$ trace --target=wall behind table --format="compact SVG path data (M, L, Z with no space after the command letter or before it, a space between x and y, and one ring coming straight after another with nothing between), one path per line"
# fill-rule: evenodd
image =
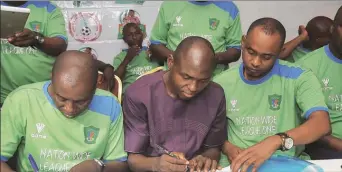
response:
M151 30L158 13L161 2L154 2L150 1L146 2L141 5L127 4L116 4L115 1L87 1L81 2L80 8L73 5L73 1L54 1L60 7L61 7L66 21L68 36L69 41L68 50L78 50L84 47L90 47L94 49L97 55L99 60L112 64L114 58L123 48L127 48L126 44L124 43L122 39L117 39L118 35L120 21L120 17L123 11L125 11L129 9L133 9L139 13L141 23L146 25L147 38L145 39L144 44L147 45L149 34ZM80 12L89 12L94 14L99 20L102 26L102 31L100 35L96 40L83 42L77 41L70 33L69 22L74 14ZM85 16L85 20L89 22L88 24L92 25L94 20L89 20Z
M69 33L69 45L68 49L78 49L82 47L89 46L95 49L98 54L98 59L108 63L112 63L113 57L120 52L122 48L126 48L126 46L122 40L118 40L117 37L119 21L119 17L122 11L129 9L135 9L140 15L140 19L143 24L146 24L147 36L148 37L154 22L158 13L158 10L162 1L147 1L142 5L123 5L117 4L113 1L90 1L82 7L73 7L72 1L60 1L56 4L63 8L64 13L67 23L73 12L86 11L95 12L101 20L102 26L102 31L101 35L97 40L85 43L84 44L74 40L72 36ZM305 25L312 18L319 15L323 15L328 17L333 18L338 8L342 5L342 1L329 1L326 0L322 1L234 1L240 10L242 29L245 34L250 24L255 20L262 17L272 17L276 18L283 23L287 31L287 41L297 36L298 26L302 24ZM233 64L241 63L241 61L239 61Z

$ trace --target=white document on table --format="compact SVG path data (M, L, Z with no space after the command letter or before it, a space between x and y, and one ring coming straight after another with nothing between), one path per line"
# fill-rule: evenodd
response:
M323 172L342 172L342 159L334 159L330 160L310 160L308 161L319 166L325 171ZM231 172L230 166L229 166L227 167L226 167L221 170L217 170L216 172Z

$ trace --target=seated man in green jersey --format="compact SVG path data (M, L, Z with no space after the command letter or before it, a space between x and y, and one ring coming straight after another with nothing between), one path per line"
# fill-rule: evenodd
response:
M322 86L322 90L325 97L325 100L328 106L332 129L332 134L324 137L318 141L314 143L307 146L306 151L313 159L342 159L342 74L342 7L341 5L335 17L333 26L332 31L332 38L330 44L323 47L307 55L297 62L302 66L312 70L315 74L319 80Z
M330 29L333 23L333 22L330 18L323 16L317 16L310 20L306 26L307 27L301 26L303 25L299 26L299 35L294 39L284 44L283 48L279 56L279 58L287 61L294 62L298 61L301 58L307 54L311 52L328 44L330 40L331 36Z
M124 26L123 31L123 39L129 47L128 49L125 49L116 56L113 61L113 65L115 69L115 74L122 80L123 86L123 93L130 84L131 84L139 77L145 73L152 70L154 68L159 66L157 62L150 60L148 51L147 47L142 47L144 36L141 30L137 24L133 23L129 23Z
M151 32L151 46L152 58L158 59L160 62L164 62L164 67L167 68L167 58L174 52L181 41L187 37L192 36L199 36L208 40L214 48L216 60L218 64L214 72L214 76L227 69L229 64L239 60L241 52L240 45L242 33L240 19L240 12L236 5L230 1L223 2L213 1L164 1L160 8L158 16Z
M253 166L254 171L266 160L273 154L282 154L290 156L305 158L302 145L308 144L317 140L331 131L328 111L320 85L316 77L310 70L306 70L294 64L277 59L284 43L286 34L285 29L281 23L275 19L271 18L262 18L253 22L249 28L246 35L242 39L242 64L222 73L213 80L218 83L223 87L227 101L228 134L227 139L223 147L223 153L227 156L222 156L221 159L228 158L231 162L231 167L233 172L237 172L240 167L245 172L249 166ZM221 162L221 166L227 166L228 163ZM304 120L307 120L302 124L300 123ZM298 113L299 109L302 113Z
M96 89L96 84L98 72L96 63L89 54L74 50L76 51L67 51L58 56L53 67L52 76L52 80L21 86L11 93L6 99L3 105L1 113L1 172L12 171L5 162L14 154L18 148L18 156L17 169L20 171L33 171L28 156L31 155L35 160L40 171L80 171L85 172L118 171L124 171L129 170L126 161L128 156L124 150L123 120L121 107L116 98L109 92L102 90Z

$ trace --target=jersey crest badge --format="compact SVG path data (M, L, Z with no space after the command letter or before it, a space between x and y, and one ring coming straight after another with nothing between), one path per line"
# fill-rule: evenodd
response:
M30 26L32 30L36 32L40 32L41 30L41 22L36 21L32 21L31 23L30 21Z
M209 25L211 30L216 30L220 22L218 19L214 18L209 18Z
M276 111L274 110L279 110L280 108L281 101L282 97L281 95L273 94L274 95L269 95L268 97L268 101L270 105L270 109Z
M84 142L88 144L95 144L96 142L97 136L98 138L99 131L100 129L93 126L87 126L89 127L84 127L84 136L85 138Z

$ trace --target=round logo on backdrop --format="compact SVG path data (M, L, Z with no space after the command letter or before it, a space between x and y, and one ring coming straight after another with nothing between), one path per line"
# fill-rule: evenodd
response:
M140 20L140 14L136 11L132 9L128 9L124 11L120 14L120 23L124 25L128 23L134 23L139 25L140 23L141 25Z
M141 30L144 34L144 37L146 37L146 25L141 23L140 20L140 14L136 11L132 9L128 9L122 12L121 13L119 19L120 23L119 26L118 39L122 39L123 37L123 27L128 23L134 23L138 25Z
M96 50L90 47L83 47L78 50L89 54L92 55L93 59L97 60L96 59L98 58L98 54L97 54Z
M69 32L72 37L76 40L82 42L94 41L95 40L99 37L102 31L102 27L101 23L96 14L97 13L91 12L79 12L73 14L69 21Z

